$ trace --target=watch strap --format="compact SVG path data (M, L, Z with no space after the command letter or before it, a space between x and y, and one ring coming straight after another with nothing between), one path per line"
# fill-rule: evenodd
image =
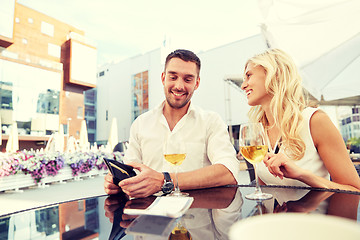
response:
M163 172L164 178L164 182L172 182L172 180L170 174L167 172Z
M174 187L174 185L171 178L170 174L167 172L163 172L164 177L164 181L163 185L161 189L164 194L163 195L163 196L168 194L172 192Z

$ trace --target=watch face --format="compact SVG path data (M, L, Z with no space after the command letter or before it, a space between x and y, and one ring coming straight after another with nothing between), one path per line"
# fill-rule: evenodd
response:
M167 182L163 185L162 190L164 193L168 193L172 192L173 188L174 188L174 184L171 182Z

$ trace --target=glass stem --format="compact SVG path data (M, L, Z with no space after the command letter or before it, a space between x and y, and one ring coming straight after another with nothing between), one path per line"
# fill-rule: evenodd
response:
M255 176L255 183L256 181L255 192L257 194L261 194L262 192L259 184L257 170L258 163L254 163L256 164L253 164Z
M175 166L175 181L176 179L175 188L175 192L180 192L178 181L178 166Z

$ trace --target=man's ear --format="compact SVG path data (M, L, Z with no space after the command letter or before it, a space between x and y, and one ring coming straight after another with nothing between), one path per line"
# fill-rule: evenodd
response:
M194 90L195 90L199 87L200 81L200 77L198 77L197 81L196 79L196 84Z
M162 72L161 76L161 80L163 85L165 84L165 72Z

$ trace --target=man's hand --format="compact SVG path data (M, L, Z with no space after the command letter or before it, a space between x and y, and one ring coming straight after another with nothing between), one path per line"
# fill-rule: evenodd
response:
M104 206L105 216L108 218L111 223L113 223L114 218L114 214L117 209L121 207L121 205L125 205L120 203L122 201L117 198L112 197L114 196L110 196L105 199Z
M136 217L124 214L122 214L125 205L124 201L126 201L125 197L123 196L117 197L116 195L112 195L105 199L104 206L105 215L109 220L112 224L113 223L116 216L118 219L116 223L120 225L119 226L123 228L127 228L129 225Z
M163 183L164 179L163 174L152 169L142 164L134 162L126 163L129 165L140 171L140 173L133 177L122 180L119 184L125 194L126 193L129 197L136 198L143 198L151 195L161 190Z
M109 195L117 194L121 192L121 190L118 186L113 183L113 177L110 172L104 177L104 188L105 192Z

